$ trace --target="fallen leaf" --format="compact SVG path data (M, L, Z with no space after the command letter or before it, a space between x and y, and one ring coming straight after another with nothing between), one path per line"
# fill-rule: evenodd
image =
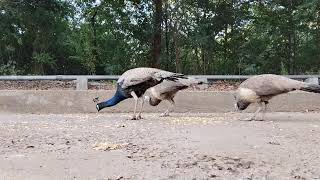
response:
M120 149L126 146L128 144L120 144L104 143L97 143L99 144L95 144L93 148L95 150L99 150L108 151L113 150Z

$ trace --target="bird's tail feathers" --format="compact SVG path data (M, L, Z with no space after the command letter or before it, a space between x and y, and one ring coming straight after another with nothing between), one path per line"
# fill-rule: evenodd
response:
M180 79L188 79L188 77L187 77L183 74L176 73L167 77L164 77L164 79L172 81L178 81Z
M316 93L320 93L320 85L312 84L305 84L307 85L299 89L303 91Z
M187 87L191 87L197 89L206 89L208 84L210 84L207 81L199 79L197 79L193 77L189 77L186 79L180 79L179 82L183 84Z

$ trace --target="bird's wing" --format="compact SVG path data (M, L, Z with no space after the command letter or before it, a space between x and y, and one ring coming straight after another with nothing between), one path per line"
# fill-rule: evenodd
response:
M153 76L156 72L160 71L159 69L151 68L134 68L136 69L131 69L127 71L121 75L117 82L121 85L122 88L125 88L139 84L149 80L153 78Z
M154 85L154 89L158 91L160 93L165 93L174 92L174 93L180 90L188 88L189 86L196 85L200 83L201 82L193 78L188 78L184 79L178 78L177 80L173 81L169 80L165 80L161 83L155 86Z
M150 88L149 91L150 97L156 98L162 100L168 99L174 97L176 93L180 90L187 88L189 86L187 86L183 84L178 81L164 80L164 81L157 85Z
M193 77L189 77L185 79L181 79L181 77L178 81L182 84L188 86L197 85L205 83L205 82L202 81L194 78Z
M186 85L178 81L174 81L164 80L163 82L153 87L155 90L156 91L160 94L173 92L174 93L180 90L184 89L188 87L188 85Z
M151 94L159 99L165 99L173 97L179 90L182 90L194 85L197 85L203 83L202 81L197 80L194 78L189 77L185 79L179 78L178 79L174 81L170 80L165 80L159 84L151 88Z
M239 87L246 88L253 90L259 96L272 96L284 93L291 91L300 89L304 84L303 82L298 81L287 78L283 76L267 74L265 75L261 75L255 76L243 82Z
M187 77L183 74L170 72L168 71L161 70L153 74L153 78L159 81L163 80L164 79L170 80L172 81L176 81L180 79L186 79Z
M159 83L165 79L173 81L177 81L179 79L188 78L183 75L184 74L175 73L158 69L154 68L150 68L142 67L141 68L137 68L131 69L122 74L118 80L118 82L121 86L122 88L126 88L132 86L151 80L154 80L159 82Z

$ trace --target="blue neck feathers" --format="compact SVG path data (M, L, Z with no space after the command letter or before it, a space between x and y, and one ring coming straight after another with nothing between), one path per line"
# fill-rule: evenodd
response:
M120 102L128 98L129 97L125 97L121 91L121 89L117 89L117 90L114 96L110 99L104 102L99 103L100 105L100 109L102 109L108 107L114 106Z

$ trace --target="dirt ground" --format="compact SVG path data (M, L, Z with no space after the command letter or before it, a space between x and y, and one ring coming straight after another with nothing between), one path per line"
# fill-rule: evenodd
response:
M145 114L143 120L136 121L126 120L131 116L128 114L91 113L93 114L0 114L0 179L30 179L34 180L55 179L94 179L98 180L111 179L245 179L265 179L320 179L320 113L270 113L266 115L266 121L255 121L247 122L238 120L250 114L227 113L223 114L173 114L172 117L160 118L158 114Z

